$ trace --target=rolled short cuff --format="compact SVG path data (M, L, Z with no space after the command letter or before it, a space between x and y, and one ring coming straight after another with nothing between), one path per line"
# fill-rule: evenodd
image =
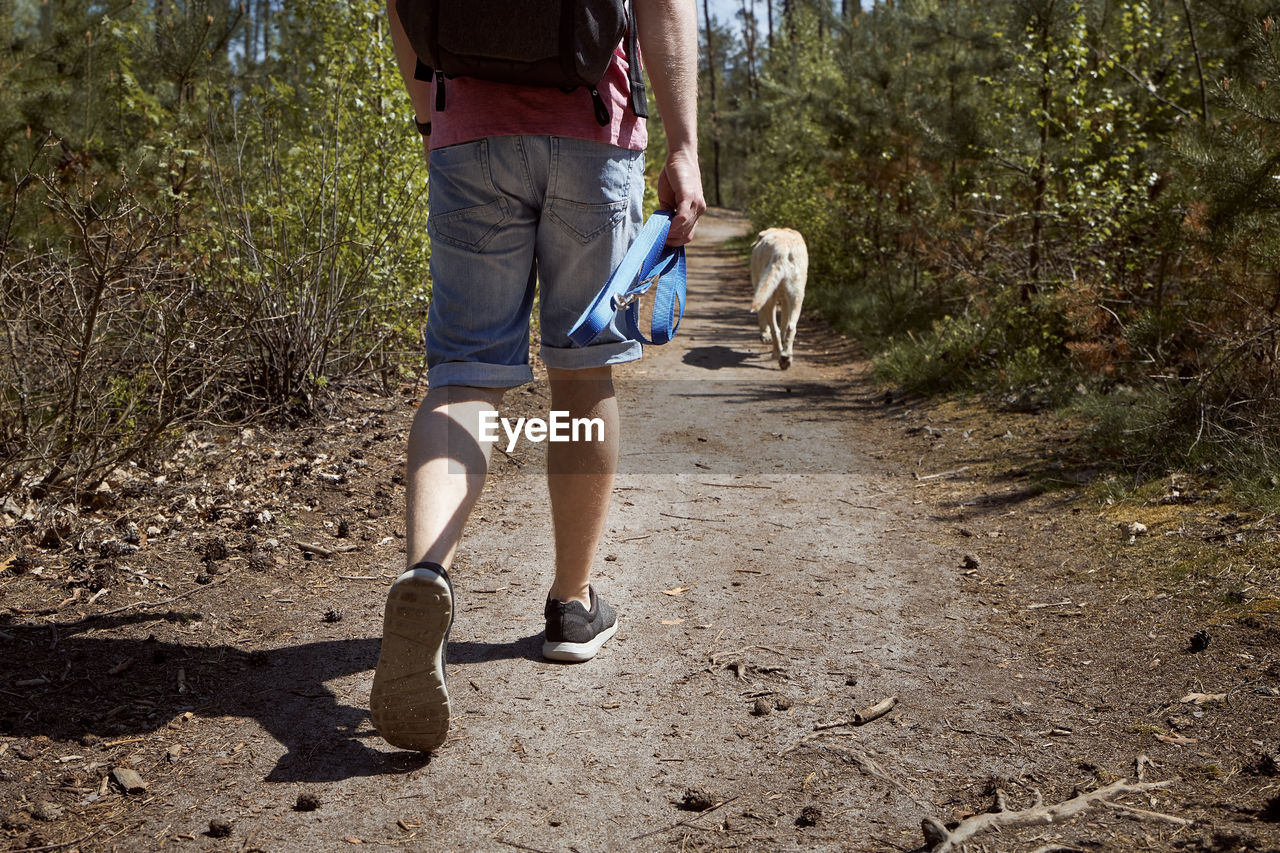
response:
M516 387L533 381L533 372L528 364L514 365L491 364L478 362L445 362L429 367L428 372L428 387L435 388L451 385L490 388L507 388Z
M636 361L642 357L643 347L638 341L624 340L582 347L551 347L544 344L539 349L540 357L548 368L572 370L599 367Z

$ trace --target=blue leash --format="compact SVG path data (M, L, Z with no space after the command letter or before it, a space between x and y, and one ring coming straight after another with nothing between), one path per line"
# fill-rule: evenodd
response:
M619 310L625 309L624 317L627 337L645 344L665 344L674 337L684 313L687 286L685 252L683 247L666 248L665 243L673 213L667 211L655 211L645 225L604 288L568 334L577 346L587 346L610 324ZM650 290L654 289L651 329L652 339L646 338L639 326L639 299Z

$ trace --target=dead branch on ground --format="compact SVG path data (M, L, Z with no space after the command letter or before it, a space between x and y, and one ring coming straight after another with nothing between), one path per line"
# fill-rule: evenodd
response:
M1033 807L1019 811L1008 811L1006 793L997 790L991 811L966 818L951 830L933 818L922 819L922 829L927 850L931 853L950 853L959 849L976 835L991 829L1024 827L1059 823L1077 815L1096 804L1117 807L1108 801L1113 797L1132 794L1141 794L1168 786L1171 782L1131 783L1124 778L1103 788L1080 794L1059 804L1045 804L1040 793L1035 790ZM1166 819L1170 817L1125 806L1125 810L1130 816Z

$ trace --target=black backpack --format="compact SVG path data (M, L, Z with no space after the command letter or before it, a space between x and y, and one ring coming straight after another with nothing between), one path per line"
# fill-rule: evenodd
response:
M396 0L397 13L418 59L417 78L427 80L433 73L436 79L436 111L445 109L445 77L465 76L506 83L560 88L566 91L585 85L590 91L598 123L604 127L609 121L606 105L597 88L611 62L614 51L626 36L629 61L630 106L637 116L648 117L643 78L639 65L634 21L625 0Z

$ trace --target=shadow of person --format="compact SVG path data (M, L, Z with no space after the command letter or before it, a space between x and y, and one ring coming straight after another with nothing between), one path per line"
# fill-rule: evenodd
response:
M203 718L238 717L255 720L287 750L264 779L273 782L320 782L417 770L430 762L429 754L389 750L370 723L364 688L340 697L327 682L372 670L377 660L380 638L338 639L250 651L227 645L200 645L159 640L154 633L144 639L104 636L102 630L147 624L188 623L201 617L195 613L173 612L161 614L133 614L72 624L22 625L0 615L0 670L7 674L5 689L0 690L0 735L25 738L43 735L57 741L73 741L89 735L104 739L126 738L156 732L188 710ZM541 632L505 643L451 641L448 647L448 663L467 665L507 659L541 660Z
M544 634L539 633L505 643L489 643L473 641L450 641L448 648L448 665L461 664L474 664L509 659L523 659L541 662L545 661L541 654L541 642Z
M265 779L276 782L333 781L354 777L409 772L425 765L430 757L420 753L388 751L370 724L363 690L341 700L326 682L373 669L381 640L374 638L321 641L250 652L231 646L190 644L156 639L155 633L144 639L104 636L100 630L150 622L198 620L198 614L174 613L106 619L76 624L20 625L0 616L0 659L8 682L0 694L0 734L16 737L46 736L54 740L74 740L90 735L113 740L157 731L188 710L206 718L241 717L255 720L286 749Z

